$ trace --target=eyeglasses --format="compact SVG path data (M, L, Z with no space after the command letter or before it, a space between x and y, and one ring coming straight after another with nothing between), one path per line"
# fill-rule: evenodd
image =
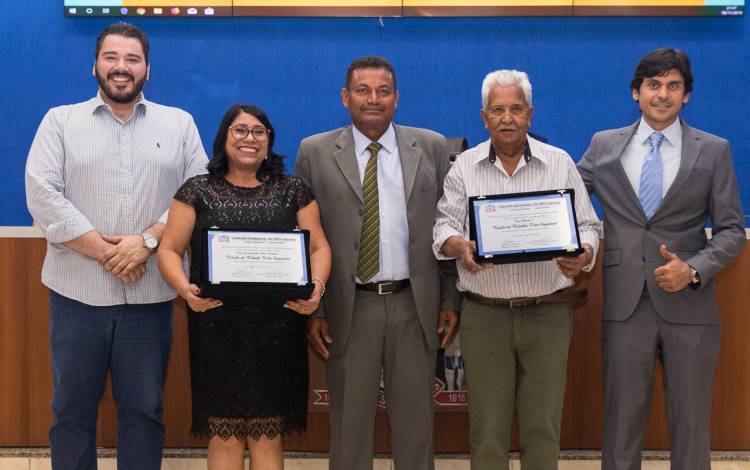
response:
M236 125L228 128L232 135L234 139L239 141L245 139L251 134L254 139L259 142L267 140L272 130L262 127L257 127L249 128L243 125Z

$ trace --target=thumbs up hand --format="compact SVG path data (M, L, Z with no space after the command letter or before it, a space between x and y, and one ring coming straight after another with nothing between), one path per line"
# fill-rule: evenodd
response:
M687 263L679 258L676 254L669 251L663 243L660 247L660 255L665 259L665 264L659 267L655 271L656 280L660 288L669 293L677 292L685 288L690 283L690 274L691 268Z

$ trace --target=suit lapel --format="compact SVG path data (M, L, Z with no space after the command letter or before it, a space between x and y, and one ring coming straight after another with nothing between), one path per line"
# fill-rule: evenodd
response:
M657 216L662 208L669 205L670 200L680 191L681 186L685 183L694 167L700 152L701 143L699 138L687 124L687 123L681 120L682 128L682 145L680 161L680 166L673 182L668 190L655 214Z
M334 150L333 157L345 178L360 201L363 202L362 191L362 184L360 178L351 126L343 129L336 141L337 150Z
M636 121L633 125L622 129L618 134L613 145L612 151L609 157L617 161L612 162L615 175L617 179L622 186L630 202L638 208L645 218L638 196L635 193L632 185L625 171L621 161L622 154L636 131L640 121Z
M404 187L405 201L409 201L413 188L420 159L423 151L416 146L416 139L410 133L400 126L394 125L396 140L399 151L403 177Z

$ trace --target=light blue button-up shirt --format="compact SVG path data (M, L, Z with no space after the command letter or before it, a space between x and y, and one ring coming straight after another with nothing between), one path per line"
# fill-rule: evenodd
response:
M131 117L125 122L119 120L108 105L98 96L86 102L52 108L43 119L30 149L26 169L26 190L28 210L47 239L47 251L42 272L42 283L62 295L87 304L98 306L163 302L177 296L160 275L155 256L149 257L146 265L147 271L136 283L126 284L107 271L94 260L67 247L64 243L79 237L92 230L109 235L139 234L158 221L166 222L167 210L176 191L185 180L197 174L205 173L208 160L192 117L187 112L148 101L141 96Z
M654 131L642 118L636 132L627 145L621 157L621 163L632 186L636 195L639 195L640 181L643 164L646 156L649 152L651 147L649 137ZM665 138L659 149L662 159L662 197L665 195L676 177L681 162L682 140L682 130L680 120L678 119L662 131Z
M394 128L391 124L378 141L382 146L378 154L378 180L380 239L380 271L368 282L376 282L409 279L409 234L403 177L400 157ZM366 165L370 157L370 153L367 147L372 142L353 125L352 128L360 177L363 182ZM357 277L357 283L361 282Z

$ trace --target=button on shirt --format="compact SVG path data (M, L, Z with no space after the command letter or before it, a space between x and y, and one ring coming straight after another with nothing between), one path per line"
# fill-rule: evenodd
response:
M655 131L641 118L638 128L626 147L621 157L621 162L626 174L634 189L636 195L639 194L642 169L645 158L649 152L651 146L649 138ZM662 159L662 196L663 198L676 177L681 161L682 137L682 128L679 119L661 131L664 137L659 149Z
M380 270L368 283L376 282L409 279L409 233L404 188L403 176L394 127L390 124L386 131L377 142L382 145L377 157L378 166L377 170L380 231ZM372 141L358 130L356 126L352 126L355 149L361 183L364 179L364 174L367 162L370 157L370 153L367 147ZM357 277L356 283L362 283Z
M94 260L67 247L63 243L77 238L92 230L109 235L126 235L139 234L158 221L165 223L169 206L176 191L187 178L206 172L207 157L192 117L186 111L149 102L141 96L132 115L125 123L120 121L98 94L89 101L53 108L45 115L32 144L26 165L26 192L29 211L49 242L42 272L42 282L57 293L84 303L98 306L139 303L154 303L173 299L176 295L161 277L154 255L148 258L146 272L137 283L126 284L107 271Z
M449 259L440 249L449 236L458 236L469 240L468 198L472 196L514 193L572 188L575 192L575 207L581 243L592 245L595 259L602 228L589 199L588 194L573 161L565 151L528 137L528 146L514 173L510 177L494 153L489 140L465 152L458 157L445 178L443 195L437 206L437 215L433 233L433 251L438 259ZM458 262L459 290L472 292L486 297L504 299L543 296L574 284L573 280L565 277L553 260L526 263L495 265L476 274L471 274ZM593 261L583 269L589 271L594 265Z

